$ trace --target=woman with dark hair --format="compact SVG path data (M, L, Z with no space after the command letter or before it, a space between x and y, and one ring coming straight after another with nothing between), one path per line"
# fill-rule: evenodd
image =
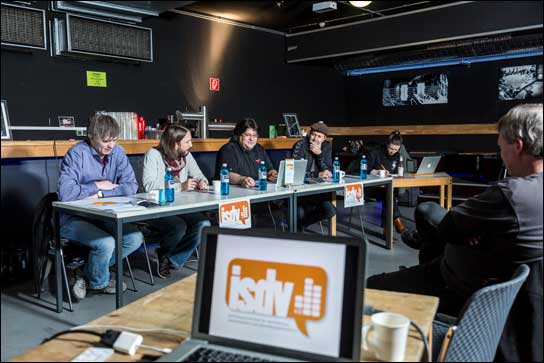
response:
M164 188L164 176L168 167L172 168L175 184L175 190L180 191L188 191L196 189L208 189L208 182L195 160L189 151L192 146L191 134L187 128L176 124L170 124L163 132L158 146L149 150L145 153L142 181L146 192ZM200 237L202 229L210 224L203 214L198 213L172 216L146 221L150 225L159 230L162 237L160 248L156 249L157 257L157 275L162 278L167 278L170 273L170 266L181 267L200 243Z
M268 180L275 181L277 177L277 173L264 148L258 142L258 126L254 119L246 118L237 123L230 142L221 147L217 155L216 162L216 175L219 175L222 164L226 163L230 171L229 175L230 183L236 185L240 185L247 188L255 187L258 179L258 169L261 161L264 161L268 170Z

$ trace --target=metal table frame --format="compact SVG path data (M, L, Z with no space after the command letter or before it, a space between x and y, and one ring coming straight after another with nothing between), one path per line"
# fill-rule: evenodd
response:
M124 306L122 289L118 289L122 284L123 269L121 249L124 224L175 215L186 214L217 209L220 203L227 201L234 201L242 199L250 199L251 204L283 199L288 199L289 206L289 210L293 210L291 206L293 198L292 191L285 190L260 192L247 190L248 196L237 196L232 198L224 197L206 202L201 205L193 207L189 206L174 206L158 207L137 212L129 212L116 214L80 206L73 206L69 204L61 202L53 202L54 214L55 244L55 263L57 291L56 296L57 313L63 312L62 299L62 295L63 287L61 279L60 228L60 211L88 219L109 220L114 220L116 224L116 230L113 236L116 242L115 253L115 259L117 267L116 280L116 309ZM126 213L130 216L123 217ZM248 194L251 192L257 192L254 194Z
M392 177L381 178L369 175L367 179L363 179L347 176L346 175L344 183L309 184L298 187L294 187L293 200L291 204L289 213L291 217L290 224L290 232L297 232L297 198L305 196L326 193L333 193L332 201L336 201L336 191L343 190L345 185L351 183L362 182L364 187L384 185L387 186L387 206L392 205L393 193ZM385 246L380 246L388 249L392 248L393 233L392 232L392 208L390 207L386 209L386 242ZM332 235L331 221L329 219L329 235Z

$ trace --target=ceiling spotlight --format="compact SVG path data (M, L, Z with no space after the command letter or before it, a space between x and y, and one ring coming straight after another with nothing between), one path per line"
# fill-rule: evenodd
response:
M349 1L350 4L356 7L358 7L360 8L368 6L372 1Z
M322 28L326 26L326 23L324 22L320 22L319 24L319 28L320 27Z

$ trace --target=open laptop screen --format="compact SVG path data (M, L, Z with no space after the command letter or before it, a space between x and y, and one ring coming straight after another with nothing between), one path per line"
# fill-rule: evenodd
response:
M354 324L358 303L362 305L362 300L355 297L362 294L361 283L357 283L357 274L361 274L361 246L330 242L287 239L218 233L207 235L205 278L203 286L199 326L198 331L212 337L217 337L297 352L329 357L353 359L354 345L361 341L353 338L359 336Z

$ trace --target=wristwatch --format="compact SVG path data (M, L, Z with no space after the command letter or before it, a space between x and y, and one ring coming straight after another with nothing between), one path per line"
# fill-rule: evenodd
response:
M104 196L102 191L100 190L97 192L98 198L103 198Z

